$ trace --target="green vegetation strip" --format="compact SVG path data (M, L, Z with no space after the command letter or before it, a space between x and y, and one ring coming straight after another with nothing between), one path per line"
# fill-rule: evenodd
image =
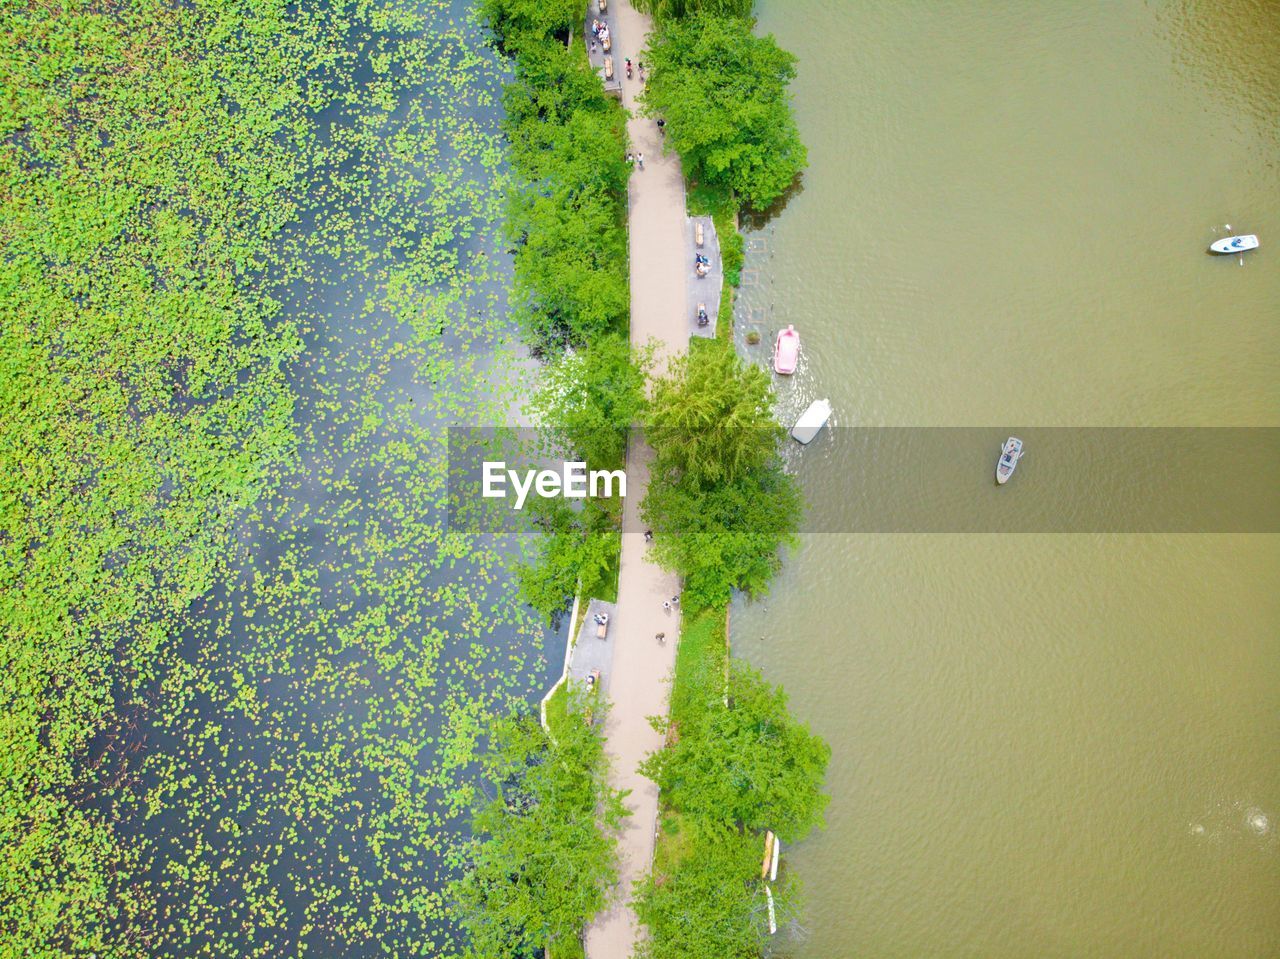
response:
M642 514L656 536L655 555L684 579L685 612L665 748L647 759L643 770L661 786L664 805L652 874L637 892L636 912L650 933L638 952L643 959L753 959L769 951L768 904L760 870L766 830L790 843L820 826L828 746L788 714L785 695L744 664L728 663L726 609L734 590L762 594L780 566L782 549L793 543L801 505L799 492L777 455L782 432L773 416L773 397L767 373L738 359L732 348L732 289L739 284L745 246L737 227L739 205L762 210L785 195L807 162L786 95L795 60L769 37L755 37L747 0L648 0L659 29L644 55L651 77L642 101L647 114L664 119L668 143L680 153L689 182L689 211L714 218L729 288L722 297L717 340L695 346L654 389L646 432L657 453ZM773 913L783 922L799 908L792 881L785 870L771 888Z

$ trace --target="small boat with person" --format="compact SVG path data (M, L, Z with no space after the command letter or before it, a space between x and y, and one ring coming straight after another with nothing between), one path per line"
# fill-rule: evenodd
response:
M774 371L781 375L789 375L795 372L798 362L798 356L800 345L799 335L793 325L789 325L779 332L776 339L773 362Z
M995 476L997 484L1002 485L1006 483L1013 473L1019 460L1023 454L1023 443L1018 437L1009 437L1003 447L997 464Z
M1232 254L1241 253L1258 248L1259 242L1257 235L1238 235L1221 239L1211 244L1209 248L1214 254Z
M829 420L832 410L830 402L826 399L820 399L813 402L801 415L795 424L790 435L801 444L806 445L816 437Z

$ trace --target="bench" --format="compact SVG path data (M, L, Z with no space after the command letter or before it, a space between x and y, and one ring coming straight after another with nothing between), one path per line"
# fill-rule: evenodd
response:
M614 62L612 56L604 56L604 73L605 79L610 81L614 79Z
M701 248L704 244L704 224L700 221L695 222L695 242L697 247Z
M598 10L601 15L605 15L607 12L607 0L598 0Z

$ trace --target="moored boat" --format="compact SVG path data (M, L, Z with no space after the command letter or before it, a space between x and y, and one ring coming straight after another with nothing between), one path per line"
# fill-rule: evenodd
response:
M1238 235L1221 239L1211 244L1209 248L1212 252L1219 254L1231 254L1240 253L1258 248L1259 244L1257 235Z
M800 346L799 334L792 325L788 325L785 329L780 331L776 337L773 364L775 372L782 375L788 375L794 373L798 363L798 354Z
M813 402L801 415L795 424L791 432L791 436L803 445L812 441L826 424L830 417L832 410L830 402L826 399L820 399Z
M1016 437L1009 437L1002 449L1001 455L996 468L996 483L1002 485L1006 483L1016 468L1018 461L1022 455L1023 449L1022 441Z

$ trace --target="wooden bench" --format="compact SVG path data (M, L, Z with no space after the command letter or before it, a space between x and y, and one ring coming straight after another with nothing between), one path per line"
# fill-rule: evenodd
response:
M701 248L704 244L704 225L700 220L695 223L695 242L697 247Z
M611 51L612 40L611 33L606 33L602 42L602 50L607 53Z
M604 56L604 71L605 79L610 81L614 79L614 62L612 56Z
M605 15L607 12L607 0L598 0L598 10L601 15Z

